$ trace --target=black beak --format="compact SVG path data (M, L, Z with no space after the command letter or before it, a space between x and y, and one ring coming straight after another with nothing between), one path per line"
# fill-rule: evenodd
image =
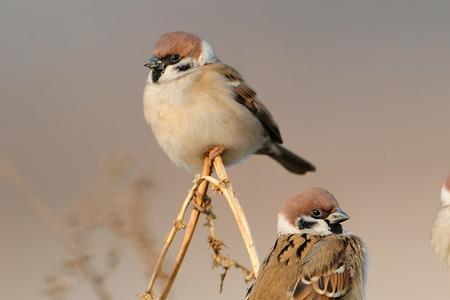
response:
M150 69L164 69L163 66L163 62L158 58L154 56L152 56L145 62L144 66Z
M331 224L339 224L349 219L350 218L349 215L339 208L338 208L326 218L329 222Z

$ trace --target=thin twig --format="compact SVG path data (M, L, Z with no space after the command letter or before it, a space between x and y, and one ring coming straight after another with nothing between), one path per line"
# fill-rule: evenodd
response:
M237 223L246 247L252 266L253 271L256 279L260 264L259 260L248 223L242 208L238 200L234 195L233 189L228 176L225 169L221 156L216 156L213 162L216 173L222 184L218 186L226 199L234 216Z
M202 175L191 189L187 196L173 227L166 238L154 272L150 280L147 291L141 296L141 300L152 300L154 299L165 300L169 293L184 258L190 243L201 213L204 212L207 216L207 224L210 230L209 239L209 243L214 253L214 258L213 262L215 266L221 266L224 270L221 276L220 290L222 290L224 280L229 269L233 267L242 270L246 283L255 278L259 268L259 261L249 227L246 218L238 200L236 199L221 157L218 155L211 161L209 156L205 157ZM253 272L246 268L229 257L222 255L221 251L225 244L216 238L215 229L213 221L213 215L207 191L209 183L210 183L223 194L229 205L239 228L250 258ZM164 259L176 233L180 228L186 210L189 203L192 203L193 207L189 221L187 224L183 240L168 280L159 298L155 298L153 288ZM211 177L213 167L216 172L219 179Z
M173 221L173 226L167 236L165 237L163 247L160 254L158 259L154 270L148 285L147 294L151 294L154 285L161 271L161 269L169 248L177 232L186 226L183 223L183 219L186 211L190 203L193 198L198 187L202 180L198 177L196 177L193 182L193 185L184 201L174 222Z
M209 183L210 182L206 181L202 181L198 187L196 196L194 201L195 207L192 211L190 219L187 225L184 237L182 243L181 247L175 260L175 263L171 273L169 276L169 279L159 299L162 300L166 299L169 293L177 274L185 255L190 243L198 221L201 211L199 208L203 207ZM212 169L209 156L204 157L204 164L202 173L202 177L211 175Z
M208 240L210 247L213 251L213 267L222 267L223 271L220 275L221 278L219 292L222 292L224 283L228 270L232 268L240 269L243 273L244 277L244 281L247 283L254 279L253 272L242 265L228 256L223 255L221 251L225 245L222 241L217 239L216 231L214 222L215 216L212 211L212 207L209 205L205 211L207 221L206 225L209 229L209 233Z

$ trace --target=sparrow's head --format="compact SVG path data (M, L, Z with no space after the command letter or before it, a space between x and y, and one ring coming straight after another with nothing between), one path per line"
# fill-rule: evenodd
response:
M337 201L332 194L322 188L314 187L297 194L285 201L278 215L278 233L285 234L297 234L306 233L322 235L335 234L339 234L343 232L342 223L350 218L343 210L341 210Z
M450 206L450 174L446 179L443 186L441 190L441 203L443 207Z
M218 61L211 46L205 41L193 34L179 31L163 34L157 41L154 47L152 55L146 62L145 66L151 69L149 79L154 83L166 82L175 80L192 72L204 65L210 63L218 62Z

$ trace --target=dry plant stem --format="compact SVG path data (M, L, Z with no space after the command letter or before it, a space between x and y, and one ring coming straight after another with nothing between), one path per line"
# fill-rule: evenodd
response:
M111 300L112 298L107 290L104 285L103 280L96 272L91 264L82 260L78 263L78 266L80 270L88 280L95 293L100 300Z
M191 216L186 228L185 234L182 243L181 247L176 258L174 266L170 275L167 283L159 299L162 300L166 299L172 286L185 255L188 248L200 216L201 212L198 208L194 208L191 213ZM197 207L202 207L204 202L208 187L209 183L207 180L203 180L198 187L196 197L194 201ZM202 178L206 176L210 176L212 170L209 155L204 160L204 164L202 174Z
M253 240L248 223L242 208L238 200L234 195L233 189L231 185L222 160L221 156L216 156L213 162L214 168L218 177L222 183L219 187L227 201L234 216L239 228L246 247L248 252L255 278L258 272L260 264L259 260Z
M41 199L35 196L24 180L10 168L6 168L9 174L17 188L26 194L26 200L31 206L37 214L48 227L56 233L63 243L68 252L70 252L77 261L76 265L89 283L99 299L104 300L110 300L111 298L100 276L91 263L89 259L84 259L75 242L69 238L69 236L63 224L55 215L44 203Z
M201 181L201 178L196 178L193 183L193 185L183 203L170 231L166 237L165 236L163 247L160 254L158 259L154 270L148 285L147 292L150 294L157 279L161 271L161 269L169 248L176 234L183 226L183 219L190 202L194 196Z
M210 209L209 212L206 212L207 216L207 225L209 229L209 237L208 239L210 246L213 251L213 267L221 266L223 270L223 273L219 275L221 279L219 291L222 292L224 283L227 273L230 268L234 268L239 269L243 272L245 282L247 283L254 279L254 273L228 256L225 256L221 253L222 249L225 245L223 242L217 239L215 227L212 212Z

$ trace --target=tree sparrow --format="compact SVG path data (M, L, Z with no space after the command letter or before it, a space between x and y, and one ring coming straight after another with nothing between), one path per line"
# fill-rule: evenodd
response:
M223 160L226 165L234 164L252 154L262 154L269 155L291 172L301 174L316 170L313 165L280 145L282 140L278 127L267 108L259 101L254 90L249 87L238 72L228 65L221 63L208 43L195 35L183 32L170 32L161 36L154 47L153 54L144 65L150 69L144 93L144 111L146 120L150 125L158 143L176 165L195 171L201 170L205 153L214 148L223 153Z
M332 194L322 188L311 188L296 195L286 201L278 215L278 236L274 246L261 266L257 277L247 294L246 300L323 300L327 299L354 300L364 299L367 258L365 246L359 237L344 231L341 223L350 218L341 208Z
M446 180L441 190L441 201L442 209L438 214L433 226L432 231L432 239L431 241L435 249L435 252L438 257L450 267L450 174Z

